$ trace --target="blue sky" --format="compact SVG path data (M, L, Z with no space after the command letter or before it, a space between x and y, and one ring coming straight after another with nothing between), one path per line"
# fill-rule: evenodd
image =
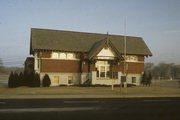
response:
M153 57L146 58L146 62L152 62L156 63L163 62L180 64L180 57L179 53L180 49L180 0L0 0L0 57L3 61L5 65L12 66L22 66L25 59L29 54L30 32L30 28L41 28L62 30L79 31L83 32L104 33L123 35L124 33L124 20L126 16L126 26L127 32L125 33L129 36L134 36L143 37L146 43L149 47L153 54Z

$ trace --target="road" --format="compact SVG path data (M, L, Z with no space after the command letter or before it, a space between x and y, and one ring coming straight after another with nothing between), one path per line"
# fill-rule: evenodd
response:
M0 120L57 120L101 120L99 119L106 120L121 120L130 119L137 120L135 119L156 120L180 120L180 98L171 97L169 98L160 98L157 97L153 98L121 98L93 99L38 99L0 99Z

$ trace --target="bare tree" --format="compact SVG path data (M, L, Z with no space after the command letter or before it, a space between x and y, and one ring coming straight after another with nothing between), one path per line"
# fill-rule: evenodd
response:
M162 63L157 64L159 65L155 65L152 63L146 63L145 66L145 71L149 73L152 73L152 76L155 78L162 78L169 79L174 77L176 73L175 65L172 63L169 64L161 62Z

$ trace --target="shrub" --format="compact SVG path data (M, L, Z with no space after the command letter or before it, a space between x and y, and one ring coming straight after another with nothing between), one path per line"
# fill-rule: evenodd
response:
M45 74L45 75L42 82L43 87L49 87L51 83L51 81L48 74Z

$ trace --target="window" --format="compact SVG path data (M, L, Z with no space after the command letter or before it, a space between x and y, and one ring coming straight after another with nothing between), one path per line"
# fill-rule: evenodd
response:
M128 55L125 57L124 55L122 56L126 58L124 59L128 62L137 62L138 61L138 57L137 56L133 56L132 54L132 56Z
M122 84L124 82L126 82L126 76L121 76L121 80Z
M73 76L68 76L68 84L72 84L73 82Z
M132 77L132 83L136 83L136 77Z
M52 54L52 58L54 58L58 59L59 58L59 54L57 52L53 52Z
M66 53L60 53L60 59L66 59Z
M52 52L51 58L56 59L76 59L75 56L75 55L76 54L72 53L58 52Z
M108 61L97 61L96 64L97 73L97 77L109 78L110 76L110 63L109 65Z
M59 76L54 76L53 83L55 84L59 84Z
M67 53L67 59L75 59L74 54L72 53Z
M113 78L118 79L118 72L113 72Z

